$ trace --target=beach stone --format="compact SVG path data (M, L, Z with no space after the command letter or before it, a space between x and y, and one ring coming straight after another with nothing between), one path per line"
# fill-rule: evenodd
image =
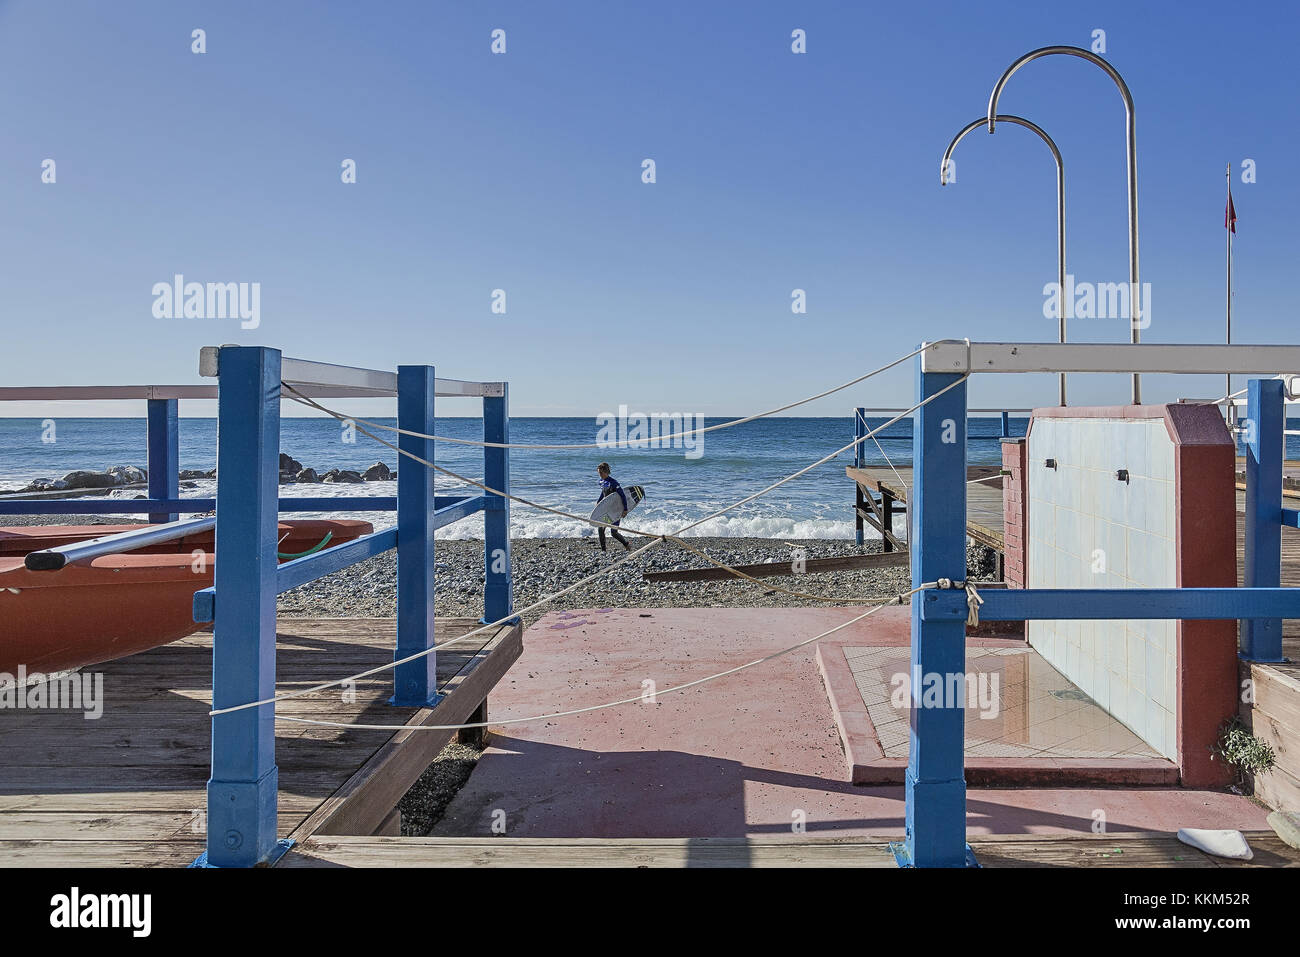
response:
M332 470L323 477L321 481L327 483L356 484L363 482L362 478L358 472L351 470Z
M81 470L76 470L65 475L61 480L67 489L98 488L108 488L118 484L115 476L107 472L100 472Z
M117 484L139 484L147 481L147 471L141 467L131 466L113 466L106 471L117 479Z
M281 452L279 456L279 469L282 473L287 472L295 474L303 469L303 465L286 453Z
M1211 855L1232 859L1250 861L1254 854L1244 836L1239 830L1227 829L1212 829L1184 828L1178 830L1177 836L1180 841Z
M315 483L320 481L320 478L314 469L310 468L304 468L296 474L295 481L299 483Z
M1286 811L1273 811L1267 817L1267 822L1284 842L1294 848L1300 849L1300 812Z
M187 469L180 471L178 476L180 479L187 480L199 479L213 477L209 473L202 470Z
M392 473L383 462L377 462L366 469L362 476L365 481L387 481L392 479Z

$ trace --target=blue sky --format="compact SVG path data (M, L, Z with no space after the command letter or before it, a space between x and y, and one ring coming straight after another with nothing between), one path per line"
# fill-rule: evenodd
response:
M952 134L984 111L991 84L1018 55L1045 44L1091 45L1093 29L1106 30L1106 56L1126 77L1137 103L1142 279L1152 284L1152 324L1143 341L1222 342L1225 163L1236 168L1235 340L1295 342L1297 139L1293 44L1300 18L1291 4L1129 3L394 3L9 2L0 2L0 264L0 383L13 384L195 382L199 346L223 342L276 345L290 355L385 368L428 361L444 376L510 380L515 414L590 415L626 404L634 410L742 414L821 390L906 352L922 339L1054 340L1055 322L1042 316L1043 284L1055 278L1054 169L1045 148L1021 128L971 134L958 150L958 183L939 188L938 161ZM1082 282L1127 279L1123 110L1111 80L1085 61L1060 57L1032 63L1010 81L1000 109L1036 120L1066 155L1069 270ZM234 320L154 318L152 287L179 272L192 281L261 283L261 327L243 331ZM912 405L913 371L902 369L802 411L836 416L856 405ZM972 405L1052 404L1050 378L985 376L972 385ZM1220 379L1148 379L1147 400L1218 395ZM1124 378L1075 377L1071 404L1125 402ZM1126 341L1124 320L1075 320L1072 340ZM66 412L134 413L129 405L77 406ZM806 289L807 314L791 314L791 290ZM490 312L492 289L506 290L506 315ZM793 29L807 31L807 54L790 52ZM505 29L507 53L492 55L490 32ZM345 158L357 161L357 184L339 181ZM191 53L192 29L206 30L207 53ZM1241 184L1240 163L1253 158L1258 182ZM642 159L656 161L657 183L641 183ZM57 161L57 183L40 182L45 158ZM42 414L47 410L14 403L3 414Z

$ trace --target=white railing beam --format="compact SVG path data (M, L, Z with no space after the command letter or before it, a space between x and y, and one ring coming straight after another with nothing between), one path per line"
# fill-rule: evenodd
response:
M946 340L927 344L922 355L922 370L926 372L1025 373L1087 372L1092 373L1251 374L1255 375L1289 373L1300 371L1300 346L1288 345L1136 344L1110 343L1016 343L962 342Z

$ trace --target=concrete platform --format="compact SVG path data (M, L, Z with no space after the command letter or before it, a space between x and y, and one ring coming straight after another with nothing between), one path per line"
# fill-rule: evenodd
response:
M856 787L848 779L835 721L819 672L814 645L744 672L648 703L495 728L491 746L432 834L464 837L747 838L781 835L898 838L904 831L901 786ZM640 694L647 680L662 688L754 660L852 618L860 610L839 608L620 609L547 615L526 632L524 654L494 690L490 716L493 722L571 709ZM1183 826L1267 830L1266 812L1236 794L1173 788L1057 788L971 789L967 806L971 835L1029 835L1158 832L1170 833ZM842 644L866 646L891 629L897 632L906 609L889 609L836 635Z
M967 667L972 679L965 711L967 784L983 786L1056 786L1175 785L1179 769L1097 705L1021 640L967 637ZM836 635L818 644L817 659L841 738L849 780L856 784L902 784L907 764L910 738L907 693L910 661L908 608L889 608L873 616L870 643Z

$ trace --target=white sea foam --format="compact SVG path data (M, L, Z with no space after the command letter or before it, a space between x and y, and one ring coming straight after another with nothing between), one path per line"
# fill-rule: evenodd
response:
M760 502L746 505L743 510L713 518L686 532L683 537L712 537L794 539L852 539L855 530L851 518L830 517L836 512L851 514L851 498L846 494L845 509L818 508L827 515L788 514L795 510L787 503L766 506ZM649 501L625 518L625 526L654 534L671 534L730 503L720 501L687 503L676 501L661 503ZM513 502L511 509L511 536L519 538L554 538L596 535L595 527ZM284 497L343 498L359 496L396 496L396 481L355 484L314 483L281 485L280 494ZM369 521L380 529L395 524L395 513L340 510L285 513L284 518L356 518ZM483 515L476 514L437 531L438 539L481 539L483 535ZM592 501L555 501L538 496L542 503L576 514L587 514ZM182 493L187 497L215 497L216 481L197 480ZM476 488L440 478L438 489L440 494L478 493ZM110 492L111 497L133 498L140 493L136 490ZM867 537L874 539L880 536L868 527Z

